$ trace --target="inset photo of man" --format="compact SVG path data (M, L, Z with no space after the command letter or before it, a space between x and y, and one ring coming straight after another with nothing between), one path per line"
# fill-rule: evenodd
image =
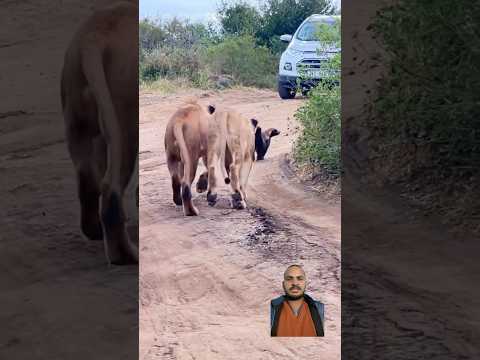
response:
M282 285L285 294L271 301L271 336L280 337L307 337L324 336L324 304L315 300L310 296L305 293L307 282L307 278L304 270L301 265L294 264L289 266L285 271Z

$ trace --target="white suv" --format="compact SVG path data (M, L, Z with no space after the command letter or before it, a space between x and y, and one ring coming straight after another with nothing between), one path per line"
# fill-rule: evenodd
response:
M284 35L280 36L281 40L289 43L288 47L283 53L280 59L278 79L278 93L282 99L289 99L294 98L299 84L303 94L327 76L324 69L321 69L321 64L335 55L340 52L339 48L330 44L323 44L316 39L317 25L321 23L327 24L333 26L340 18L340 16L331 16L314 14L305 19L293 35ZM296 81L300 78L298 85Z

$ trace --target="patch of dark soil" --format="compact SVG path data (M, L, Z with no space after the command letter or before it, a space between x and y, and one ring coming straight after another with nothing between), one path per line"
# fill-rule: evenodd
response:
M246 237L247 240L246 245L251 246L262 244L268 244L273 234L276 234L281 228L275 221L272 215L268 214L264 209L258 207L254 207L249 209L250 214L257 220L254 228Z
M268 213L265 209L258 207L252 207L248 210L254 221L253 228L243 239L243 245L259 253L266 259L288 260L289 261L300 259L304 259L310 257L314 248L317 252L322 246L318 243L323 239L323 235L318 233L317 229L312 229L300 219L294 218L282 218Z
M277 217L270 214L262 208L258 207L252 207L249 211L254 221L252 230L246 235L242 241L242 245L254 252L262 257L264 261L269 261L274 259L277 261L291 262L299 258L302 251L297 249L297 241L305 245L305 242L299 241L301 237L299 234L293 235L293 231L287 221L283 221Z

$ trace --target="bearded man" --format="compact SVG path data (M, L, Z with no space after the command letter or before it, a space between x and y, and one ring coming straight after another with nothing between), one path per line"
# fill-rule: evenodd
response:
M285 270L282 284L285 294L271 301L271 336L292 337L305 337L324 336L324 304L315 300L305 293L307 281L305 272L301 265L291 265Z

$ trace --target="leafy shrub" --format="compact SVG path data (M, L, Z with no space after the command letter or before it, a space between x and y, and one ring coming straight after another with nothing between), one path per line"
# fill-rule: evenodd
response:
M160 77L165 78L190 77L194 74L199 71L200 65L196 49L192 48L187 50L180 48L160 47L145 54L141 70L141 75L144 80L154 80Z
M206 47L219 41L216 33L210 25L196 24L191 24L187 21L181 21L175 18L167 22L147 20L140 21L140 60L139 64L140 82L143 84L161 79L175 80L180 79L182 84L187 80L194 86L208 87L208 77L200 58L200 49Z
M302 126L302 132L295 144L295 148L294 153L296 160L302 163L309 163L320 166L328 171L333 175L339 176L341 167L340 162L341 136L340 99L340 88L320 84L310 92L308 101L301 107L297 111L295 116L300 122Z
M261 15L256 8L244 2L232 3L224 0L222 1L218 10L218 13L223 33L227 35L254 35L259 29L261 19Z
M333 83L340 83L341 56L339 52L322 65L322 70L327 70L329 75L310 92L308 101L298 109L295 115L302 125L302 132L295 144L294 153L296 160L301 163L308 163L320 167L335 177L340 176L341 166L341 120L340 111L341 101L340 86L332 86ZM316 37L325 44L340 46L340 21L335 27L319 25Z
M202 61L209 72L215 75L230 74L236 83L247 86L269 87L273 88L275 85L277 60L266 47L256 46L254 38L249 35L235 37L228 37L221 43L206 48L203 54Z
M282 48L278 42L278 37L283 34L293 34L301 23L309 16L313 14L333 14L336 10L330 0L267 0L263 3L262 10L262 16L260 29L256 32L256 37L259 43L277 51L281 54Z
M425 165L430 172L449 176L455 172L469 176L479 170L480 140L480 69L478 65L480 61L480 22L476 21L480 14L478 3L467 0L452 1L444 0L423 1L419 0L404 0L393 6L383 9L377 16L372 29L381 41L386 53L386 58L389 62L386 76L382 79L374 107L374 115L370 120L369 128L376 130L373 135L377 151L393 156L390 150L392 144L417 149L428 149L429 159L421 159L414 156L409 165L410 172L404 176L410 176L423 171Z

